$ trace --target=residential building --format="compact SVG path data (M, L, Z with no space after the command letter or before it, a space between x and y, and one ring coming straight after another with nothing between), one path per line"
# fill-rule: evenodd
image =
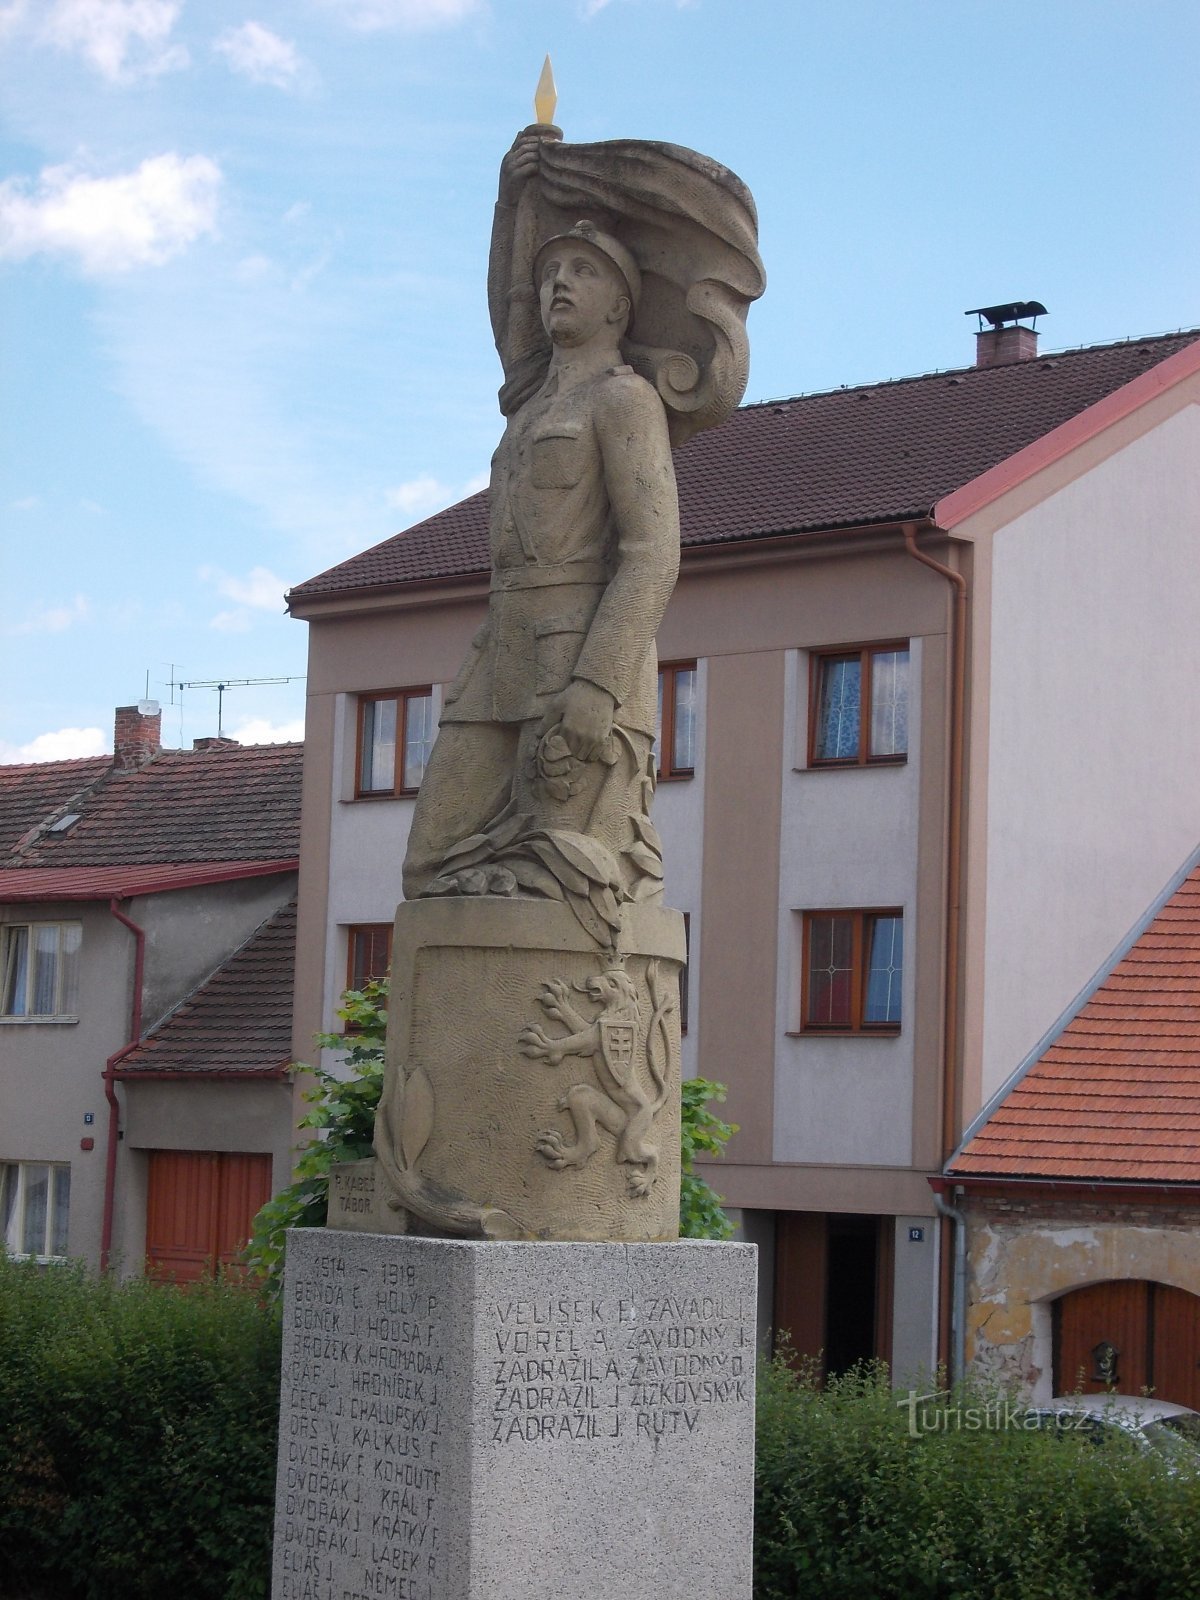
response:
M161 750L159 707L145 703L117 710L114 757L0 767L0 1221L8 1251L45 1260L66 1256L188 1278L231 1259L247 1238L250 1218L271 1192L289 1182L293 1130L289 1082L291 990L302 746L244 747L225 739L198 740L193 750Z
M689 916L690 952L684 1070L725 1082L738 1135L713 1178L762 1252L762 1317L834 1368L874 1353L913 1373L948 1355L952 1224L937 1213L930 1185L967 1125L1090 976L1193 844L1200 722L1188 712L1200 663L1195 525L1200 505L1200 344L1196 331L1039 356L1032 330L982 332L975 367L747 406L676 453L682 520L682 572L658 639L663 709L655 819L665 842L667 901ZM296 587L288 600L310 631L294 1049L331 1024L339 990L385 960L410 815L441 699L484 615L488 587L487 504L481 493Z

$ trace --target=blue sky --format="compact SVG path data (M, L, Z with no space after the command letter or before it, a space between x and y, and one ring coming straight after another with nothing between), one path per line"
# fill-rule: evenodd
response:
M692 146L732 166L756 194L769 287L751 314L751 400L970 363L974 305L1031 297L1047 304L1042 348L1060 348L1200 324L1200 130L1196 84L1200 5L1184 0L535 0L0 0L0 281L5 316L0 423L0 761L99 753L110 741L113 706L150 695L163 702L166 744L216 732L216 695L192 689L173 707L168 681L302 676L307 629L283 615L283 590L479 486L500 430L484 282L497 165L526 122L544 53L552 54L567 139L654 138ZM304 683L228 693L224 731L250 740L300 735Z

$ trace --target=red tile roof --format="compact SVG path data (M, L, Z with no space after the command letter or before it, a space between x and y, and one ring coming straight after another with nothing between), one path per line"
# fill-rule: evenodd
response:
M294 978L296 908L294 900L277 911L237 950L127 1055L116 1070L121 1078L167 1075L184 1078L216 1074L252 1077L279 1076L291 1059L291 1027Z
M0 766L0 858L17 847L25 836L45 822L104 775L112 764L109 756L90 758Z
M718 428L698 436L676 453L684 547L925 517L939 500L1200 338L1200 329L1060 353L988 368L968 368L742 407ZM302 601L368 588L480 574L488 569L487 493L482 492L293 588L289 600Z
M9 778L30 768L0 768L0 794L7 783L30 798L25 817L32 813L35 794L68 798L73 769L87 768L96 788L79 804L80 819L63 833L44 832L18 851L21 836L14 837L0 863L11 871L52 869L294 861L298 856L302 744L290 744L165 751L134 772L105 771L109 763L41 763L42 779ZM44 810L36 820L44 821L50 813Z
M1036 1063L1017 1082L946 1169L955 1176L996 1175L1101 1181L1200 1182L1200 870L1197 866Z

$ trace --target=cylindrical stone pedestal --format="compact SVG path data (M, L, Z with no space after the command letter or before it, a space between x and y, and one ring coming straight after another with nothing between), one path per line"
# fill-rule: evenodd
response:
M439 1237L665 1240L678 1235L680 1076L678 974L684 958L683 918L659 906L628 905L617 951L600 949L565 904L542 900L483 897L408 901L397 910L393 945L386 1078L374 1139L385 1193L410 1215L409 1232Z
M644 1595L660 1600L751 1600L752 1582L756 1250L750 1245L687 1241L664 1244L497 1243L299 1229L288 1237L273 1600L601 1600Z

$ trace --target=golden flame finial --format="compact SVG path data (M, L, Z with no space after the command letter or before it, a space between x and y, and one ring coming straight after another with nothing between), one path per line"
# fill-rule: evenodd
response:
M557 101L557 93L550 56L547 53L534 95L534 107L535 117L538 124L549 125L553 124Z

